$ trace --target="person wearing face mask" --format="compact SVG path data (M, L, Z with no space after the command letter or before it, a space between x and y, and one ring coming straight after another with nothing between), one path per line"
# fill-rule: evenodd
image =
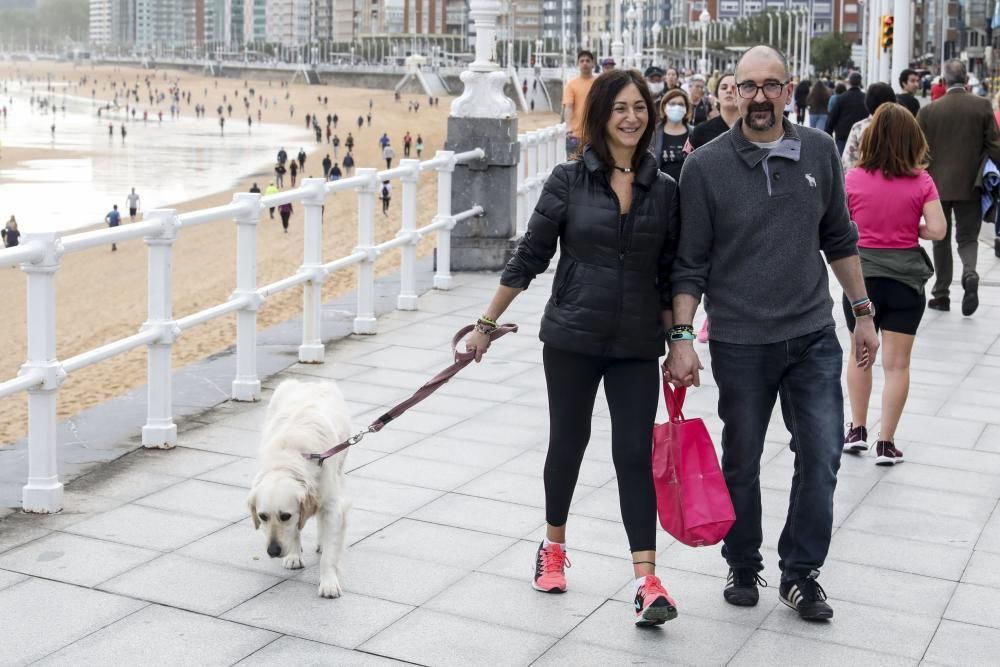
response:
M546 532L535 554L532 587L543 593L566 592L566 525L573 493L590 435L594 403L601 381L610 407L613 459L618 477L619 503L632 557L635 625L656 626L677 616L676 605L655 573L657 514L650 447L662 380L658 359L664 352L666 330L671 326L669 275L677 242L678 190L674 180L659 172L649 148L654 132L652 99L642 74L630 68L600 74L591 88L581 136L583 149L579 158L555 166L547 180L524 234L500 278L500 285L465 345L478 362L489 349L490 335L503 313L536 276L545 271L558 248L561 254L540 330L550 423L544 473Z
M691 109L691 102L682 90L672 90L664 93L660 108L663 121L656 126L654 151L659 169L679 182L690 133L688 125Z
M736 80L733 72L725 72L719 78L714 92L718 100L720 114L697 126L691 131L690 144L692 150L704 145L721 135L726 133L739 117L736 95Z
M665 89L664 77L665 73L663 69L655 65L647 68L644 73L644 77L646 81L654 102L654 108L659 108Z

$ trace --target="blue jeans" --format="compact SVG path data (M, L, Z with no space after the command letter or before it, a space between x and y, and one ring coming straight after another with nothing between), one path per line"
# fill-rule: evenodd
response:
M713 373L719 388L718 414L724 423L722 467L735 509L736 521L724 541L722 554L730 566L763 569L760 547L763 540L761 522L760 461L768 425L776 399L780 396L784 423L793 437L790 446L795 455L788 514L778 545L782 580L798 578L821 568L828 552L832 531L834 494L843 446L843 396L841 386L842 349L832 326L809 334L773 344L745 345L710 341Z
M821 130L821 131L825 131L826 126L827 114L811 114L809 122L810 127Z

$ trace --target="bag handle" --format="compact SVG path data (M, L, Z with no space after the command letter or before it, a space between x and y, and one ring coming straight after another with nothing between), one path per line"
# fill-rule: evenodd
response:
M684 422L685 420L682 410L686 394L686 387L681 387L673 388L670 382L664 378L663 383L663 390L664 398L670 421L676 423Z

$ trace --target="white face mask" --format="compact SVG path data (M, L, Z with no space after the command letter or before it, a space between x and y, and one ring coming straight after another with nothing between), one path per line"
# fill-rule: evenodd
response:
M685 116L686 110L684 106L678 106L670 105L666 107L666 114L669 121L676 123L681 122Z
M648 87L652 95L656 96L663 92L665 85L663 82L649 82Z

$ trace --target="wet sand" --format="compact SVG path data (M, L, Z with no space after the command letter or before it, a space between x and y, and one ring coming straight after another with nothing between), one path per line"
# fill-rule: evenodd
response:
M136 332L146 318L146 246L140 239L119 245L117 253L101 247L65 256L57 276L57 356L63 359ZM279 104L262 110L263 122L282 122L305 127L304 113L322 114L338 113L342 141L350 128L357 143L354 151L358 166L384 167L376 139L388 131L399 160L402 156L402 135L409 129L414 138L419 131L425 141L424 160L443 147L450 98L441 98L439 107L428 107L424 96L406 95L397 104L391 92L294 84L283 90L276 75L269 89L266 81L249 81L260 94L278 95ZM174 246L174 315L179 318L225 301L235 286L235 224L224 222L183 230ZM166 89L162 75L193 93L191 107L182 102L182 115L193 116L194 103L205 103L211 119L224 94L243 91L243 80L213 79L175 70L146 70L105 67L96 68L39 62L0 64L0 80L32 75L44 82L46 74L74 83L86 75L100 87L112 79L142 82L147 75L156 75L159 88ZM72 374L59 391L59 417L63 419L146 382L146 352L141 348ZM3 324L0 328L0 381L14 377L26 354L25 281L22 271L10 268L0 271L0 288ZM302 260L302 211L297 206L286 235L278 219L262 218L258 238L258 284L264 284L294 273ZM235 317L231 315L185 332L173 346L174 367L181 367L230 347L235 342ZM352 193L340 193L327 201L324 219L324 258L328 260L348 254L355 244L357 197ZM21 394L0 399L0 447L23 436L26 431L26 396ZM257 314L260 329L296 316L301 310L301 290L294 289L270 298ZM376 214L376 242L391 239L400 227L400 187L396 181L388 217ZM427 224L436 211L436 176L430 172L421 179L418 200L418 224ZM356 271L349 269L330 276L324 287L324 299L331 299L354 288ZM233 190L173 204L182 212L231 202ZM50 157L53 151L8 148L5 140L1 160L8 167L15 162ZM520 116L521 132L557 123L557 115L536 113ZM318 166L329 144L304 145L309 156L306 171ZM380 276L398 268L399 254L393 251L376 262ZM245 176L236 191L246 191L254 180L263 188L274 174L263 172ZM372 126L357 130L357 115L367 114L369 98L374 102ZM421 256L432 252L434 240L428 237L418 246ZM419 113L407 112L408 101L421 101ZM316 96L330 96L325 109ZM12 212L0 210L4 222ZM295 105L294 118L289 115L289 105ZM250 108L256 122L256 104ZM238 126L236 109L232 122Z

